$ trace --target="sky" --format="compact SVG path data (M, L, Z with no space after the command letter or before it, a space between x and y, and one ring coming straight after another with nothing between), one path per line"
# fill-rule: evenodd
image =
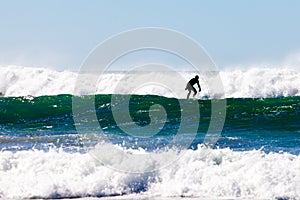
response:
M248 65L260 63L268 63L274 65L290 60L290 62L300 62L300 27L299 23L300 15L300 1L294 0L285 1L277 0L254 0L248 1L236 0L216 1L218 0L197 1L153 0L149 1L143 0L91 0L87 1L81 0L28 0L24 1L10 0L0 0L0 65L18 65L32 67L47 67L59 70L77 70L90 52L100 43L106 39L121 32L142 27L158 27L176 30L192 38L204 47L220 69L238 65Z

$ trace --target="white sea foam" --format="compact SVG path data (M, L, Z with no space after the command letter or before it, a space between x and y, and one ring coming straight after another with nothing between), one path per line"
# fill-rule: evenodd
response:
M216 98L231 97L235 98L244 97L269 97L292 96L300 96L300 72L291 69L259 68L253 68L241 70L238 69L222 71L219 73L223 83L225 94L221 96L210 90L207 84L207 80L215 76L210 74L200 74L200 83L202 86L202 91L198 97L218 97ZM74 88L76 79L78 74L74 72L66 71L61 72L43 68L34 68L14 66L9 66L5 67L0 67L1 71L0 76L0 92L5 96L25 96L30 95L35 96L65 94L74 94ZM124 75L124 73L116 72L110 72L101 77L97 86L91 85L88 76L81 84L85 86L75 95L90 94L109 94L114 93L115 89ZM170 97L175 97L173 92L157 85L146 85L142 87L138 86L136 90L132 93L139 94L152 94ZM182 94L177 95L178 98L186 98L186 93L185 89L186 82L178 82L175 87L182 88ZM146 72L149 76L147 77L159 76L166 79L173 74L169 74L150 72ZM186 81L195 76L194 72L180 72L182 76Z
M199 146L198 150L189 150L177 161L165 168L149 173L125 173L108 168L95 159L88 153L83 154L77 153L68 153L58 149L45 152L37 150L13 152L0 152L0 198L27 198L36 197L45 198L103 196L137 194L144 196L175 198L183 197L212 198L270 199L281 198L300 199L300 156L288 154L271 153L267 154L258 150L242 152L235 152L229 149L209 149ZM152 153L153 157L171 154L170 149L168 152ZM110 157L110 162L127 162L123 159L114 159ZM151 166L154 170L156 165L149 160L147 168ZM133 150L129 153L144 153L144 150ZM140 165L135 167L140 169Z

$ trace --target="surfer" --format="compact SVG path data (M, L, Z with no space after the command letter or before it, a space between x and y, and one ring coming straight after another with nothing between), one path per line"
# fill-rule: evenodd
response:
M197 92L193 85L197 83L199 90L199 92L201 92L201 88L199 82L199 76L197 75L189 81L186 86L185 90L188 90L189 91L187 95L187 98L188 100L191 93L192 89L194 93L193 96L194 98L195 96L197 93Z

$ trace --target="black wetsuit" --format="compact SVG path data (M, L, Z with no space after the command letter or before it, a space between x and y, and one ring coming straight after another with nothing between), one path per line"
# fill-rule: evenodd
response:
M188 99L191 92L192 90L194 93L193 97L194 96L197 94L197 91L194 86L193 88L194 83L195 84L197 84L199 88L199 91L201 91L201 88L199 83L199 79L195 78L192 78L187 84L185 90L188 90L189 92L187 96Z
M195 84L197 84L199 88L199 91L201 91L201 86L200 88L199 80L195 78L192 78L188 83L186 87L186 90L190 90L189 91L193 90L195 94L196 93L197 93L196 89L192 86Z

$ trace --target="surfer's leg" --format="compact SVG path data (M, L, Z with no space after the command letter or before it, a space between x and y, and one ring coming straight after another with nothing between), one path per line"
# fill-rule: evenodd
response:
M193 96L194 98L197 93L197 90L193 87L192 88L194 93Z
M191 91L190 89L187 95L187 98L188 100L191 93Z

